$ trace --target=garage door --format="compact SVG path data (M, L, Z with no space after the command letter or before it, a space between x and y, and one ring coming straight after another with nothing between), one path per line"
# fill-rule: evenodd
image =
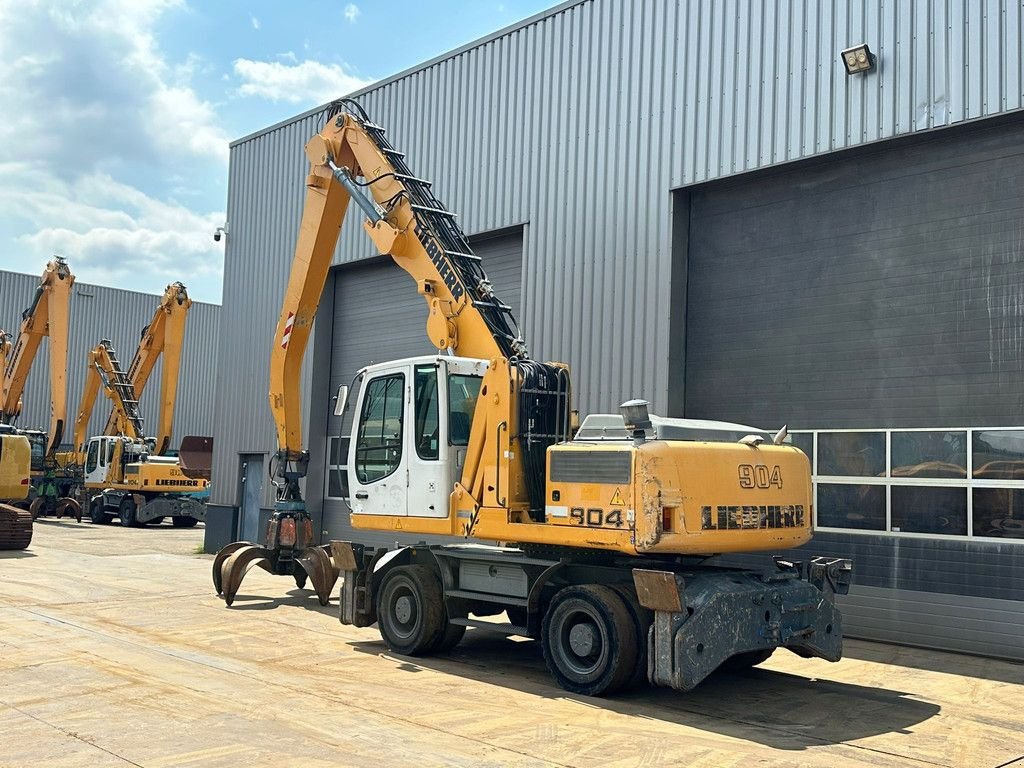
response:
M350 383L357 371L368 364L417 355L433 354L436 350L426 335L427 307L408 274L386 259L369 264L335 269L334 318L332 352L331 391L336 392L339 385ZM480 256L485 270L500 298L518 311L521 304L522 230L509 234L471 240L474 252ZM325 538L348 538L352 535L346 505L338 498L343 492L341 470L328 470L324 516ZM347 450L347 441L336 436L349 434L355 395L343 421L332 416L328 424L328 457L333 453L332 466L339 467ZM358 539L382 545L394 543L395 536L360 533ZM421 541L424 536L414 536L411 541Z
M791 427L859 427L1017 424L1021 421L1024 308L1021 275L1024 211L1024 134L1019 119L939 131L911 142L894 142L691 191L690 203L684 412L689 416L727 419L771 427L788 422Z

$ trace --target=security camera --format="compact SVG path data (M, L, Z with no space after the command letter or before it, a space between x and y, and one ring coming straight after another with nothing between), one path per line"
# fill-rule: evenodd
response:
M214 242L220 242L222 236L228 233L227 225L222 226L218 226L213 235Z

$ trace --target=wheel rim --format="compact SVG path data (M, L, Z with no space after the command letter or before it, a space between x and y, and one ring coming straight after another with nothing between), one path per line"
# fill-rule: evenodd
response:
M609 656L609 643L607 630L600 616L588 606L580 606L564 612L558 617L553 635L556 640L554 651L561 667L579 679L591 678L601 673L607 664Z
M388 615L393 633L400 639L404 641L413 637L417 630L420 619L420 609L418 597L409 584L403 578L390 592L388 604Z

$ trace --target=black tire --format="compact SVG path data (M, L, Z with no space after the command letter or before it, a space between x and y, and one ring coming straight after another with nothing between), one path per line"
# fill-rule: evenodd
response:
M440 583L434 572L428 567L420 565L397 566L387 573L377 593L377 616L380 633L389 649L399 654L413 656L425 654L435 649L443 637L446 623Z
M174 516L172 519L172 526L176 528L192 528L196 526L198 522L196 518L184 516Z
M630 681L637 664L636 629L628 608L620 595L609 587L598 585L566 586L554 596L544 616L541 635L544 659L551 675L562 688L571 692L591 696L599 696L613 693Z
M653 622L653 612L640 604L634 588L626 585L615 585L611 587L622 598L630 612L636 634L637 652L637 661L634 671L626 685L631 688L640 686L648 682L647 674L648 640L649 630Z
M118 510L118 515L121 526L126 527L137 527L137 522L136 515L137 509L134 499L130 496L124 496L120 502Z
M773 654L775 649L771 648L737 654L729 658L720 665L719 669L734 672L746 670L758 665L769 659Z
M113 516L105 512L103 507L102 500L97 498L92 500L89 507L89 514L91 522L98 525L105 525L111 523Z
M448 623L446 618L446 625L438 640L436 645L433 650L439 652L446 652L455 648L464 637L467 627L463 625L459 625Z

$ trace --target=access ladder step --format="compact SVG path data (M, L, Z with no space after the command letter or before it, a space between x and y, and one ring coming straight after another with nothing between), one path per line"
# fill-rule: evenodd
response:
M516 635L528 637L529 633L526 627L517 626L510 623L496 623L483 620L467 618L451 618L450 623L455 625L488 630L507 635Z
M481 262L482 258L474 254L455 251L448 251L444 251L446 256L468 260L476 262Z
M395 173L394 176L397 180L419 184L428 187L432 187L432 182L428 180L419 178L408 174Z
M444 209L416 204L411 204L411 208L415 211L445 216L452 218L456 218L457 214L451 212Z
M488 593L477 592L471 590L451 589L445 591L445 597L451 597L491 602L497 602L504 606L527 607L529 601L525 598L503 595L499 597Z

